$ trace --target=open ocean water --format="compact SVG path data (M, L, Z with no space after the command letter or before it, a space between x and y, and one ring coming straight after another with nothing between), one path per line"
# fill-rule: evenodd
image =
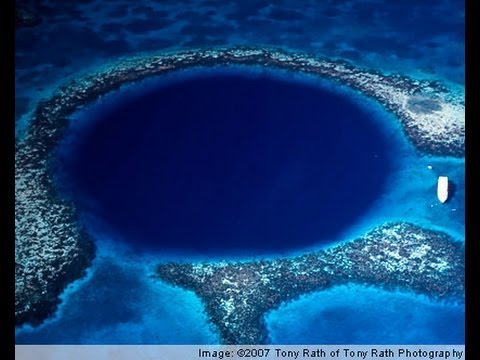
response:
M58 312L38 327L24 326L16 329L16 343L111 344L218 344L216 329L209 322L199 298L192 293L151 279L156 263L166 260L187 261L275 257L323 248L358 237L375 226L391 220L409 221L443 231L464 242L464 159L420 156L406 140L396 119L376 103L355 92L324 81L272 71L223 69L191 70L123 88L86 107L71 118L71 128L57 152L57 182L65 196L74 199L82 211L82 218L97 245L97 255L86 277L66 288ZM28 115L38 99L51 91L59 83L124 55L223 45L276 46L344 60L386 73L399 72L408 76L442 80L455 89L464 86L464 5L462 1L211 1L111 2L93 1L16 1L40 14L42 21L38 26L16 29L16 116L18 129L28 125ZM351 284L311 294L272 311L265 317L271 343L282 344L464 344L464 304L440 301L401 291L387 291ZM435 194L437 177L446 173L456 186L450 202L440 206ZM359 190L350 186L352 176L361 178ZM317 214L327 220L318 225Z

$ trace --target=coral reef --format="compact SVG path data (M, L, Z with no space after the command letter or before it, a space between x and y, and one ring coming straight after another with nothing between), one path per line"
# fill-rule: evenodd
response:
M372 285L388 289L404 289L442 299L462 299L464 291L464 250L463 243L453 241L449 236L443 233L423 229L415 225L406 223L396 223L380 226L359 239L338 245L329 249L292 258L234 263L160 264L157 269L157 277L166 282L192 290L203 300L211 320L218 328L224 343L231 344L254 344L265 343L268 335L264 326L264 314L269 311L278 307L281 303L297 298L303 294L351 282Z
M79 278L94 256L93 246L77 222L75 205L62 200L54 184L50 162L53 152L68 126L67 117L82 106L123 85L149 77L185 68L242 65L266 67L303 73L330 79L341 84L349 86L378 101L395 114L403 126L406 135L415 146L424 153L460 157L464 157L464 104L463 95L450 92L440 84L432 81L420 81L396 75L387 76L375 71L360 69L344 62L317 58L304 54L292 53L277 49L237 48L205 49L125 59L60 87L50 98L39 102L24 136L17 140L15 161L16 177L15 189L16 209L16 323L20 324L25 322L38 323L52 312L58 302L58 296L69 281ZM262 338L259 333L246 338L230 335L224 330L225 342ZM230 307L228 301L223 307ZM253 318L258 319L257 315L252 313ZM415 277L420 274L408 273Z

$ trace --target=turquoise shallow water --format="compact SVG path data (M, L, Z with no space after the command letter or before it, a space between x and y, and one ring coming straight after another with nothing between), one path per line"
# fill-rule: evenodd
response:
M360 0L340 2L332 0L289 1L280 4L276 1L214 0L199 0L148 2L133 3L129 0L106 1L98 0L62 2L50 0L40 2L33 0L17 0L16 4L30 9L39 15L43 21L36 27L18 28L15 34L16 118L20 123L29 121L25 114L34 109L36 101L48 95L53 88L79 73L103 66L112 59L156 51L173 51L192 48L231 45L278 46L329 57L350 60L360 66L384 71L450 81L464 86L464 2L455 0L437 1L380 1Z
M239 44L277 46L350 61L358 65L388 73L397 72L410 76L438 79L461 88L464 82L464 9L461 1L409 1L403 2L377 1L321 1L287 2L281 6L268 1L190 1L188 5L174 0L132 5L129 1L39 2L26 0L16 2L30 7L42 16L43 22L38 27L16 29L16 131L28 125L28 112L33 110L35 103L67 79L92 70L120 57L154 51L171 51L196 47ZM140 254L122 245L93 221L92 232L98 247L98 255L86 278L71 285L62 296L62 304L53 318L35 329L25 326L16 330L16 343L218 343L218 336L204 313L200 300L192 293L153 281L150 276L157 261L206 259L191 254L154 252ZM417 295L352 286L342 287L307 296L270 313L267 318L271 341L277 343L463 343L463 305L436 302ZM407 221L447 232L458 241L464 241L464 159L421 157L401 136L401 129L396 120L380 106L351 91L346 96L354 97L371 111L372 117L395 145L395 167L384 191L365 213L350 224L331 243L353 240L373 227L389 221ZM449 203L440 206L434 194L438 175L448 175L457 188ZM323 242L279 254L289 255L324 248ZM238 258L255 257L248 254L238 254ZM347 201L338 205L348 207Z
M193 293L165 285L150 278L157 262L173 260L190 261L206 260L205 256L177 252L167 253L159 251L137 252L95 223L95 219L89 219L92 233L99 248L99 253L87 277L74 284L65 291L60 308L54 318L34 329L26 326L17 330L16 343L115 343L214 344L219 341L215 328L209 323L200 300ZM271 343L461 343L463 338L463 306L456 303L439 303L418 295L352 286L340 287L307 296L270 313L266 318ZM395 167L388 179L384 191L362 216L348 226L334 239L332 243L352 240L374 227L388 221L409 221L448 232L458 241L463 241L464 223L463 213L464 193L463 160L419 156L401 134L401 130L396 120L379 105L354 92L337 89L333 89L359 102L371 113L372 119L395 147L397 156L393 161ZM456 185L455 197L441 206L436 198L436 179L439 174L447 174ZM324 248L326 244L319 242L308 247L294 249L282 255L291 255ZM152 86L148 82L121 91L120 98L133 91L142 92L142 86ZM89 117L87 112L74 117L77 126L81 126L82 117ZM111 105L115 103L113 95L103 100ZM257 257L238 253L238 259ZM310 77L296 80L314 84ZM210 259L225 260L225 256L217 256ZM415 331L405 331L409 323ZM443 331L446 325L451 331ZM322 82L322 86L331 86Z
M69 286L62 296L62 303L56 315L37 328L33 328L28 325L17 331L16 343L57 344L216 344L220 342L214 328L209 324L200 300L191 292L163 284L151 278L153 268L157 259L153 257L137 257L114 242L105 239L97 243L98 255L88 273L87 277Z
M464 317L463 304L450 303L434 301L425 297L400 291L394 292L356 285L335 287L331 289L305 296L268 314L266 320L271 342L277 344L464 344Z

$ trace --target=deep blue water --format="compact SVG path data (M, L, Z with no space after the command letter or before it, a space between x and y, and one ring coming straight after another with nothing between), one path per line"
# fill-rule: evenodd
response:
M74 134L75 141L65 142L62 162L63 184L83 210L95 214L113 231L126 241L140 247L195 251L208 254L242 251L273 253L287 249L299 249L317 242L331 242L344 229L364 213L383 190L391 168L386 139L368 111L344 95L304 83L284 80L266 75L254 77L219 73L214 75L192 78L153 88L139 96L96 109L88 126L78 127Z
M195 237L208 236L208 225L221 223L217 235L228 235L228 229L240 229L233 220L237 217L250 221L249 232L261 221L254 214L270 219L262 209L255 208L256 213L245 212L252 202L265 203L266 195L260 190L282 170L278 165L283 157L285 168L298 175L279 181L277 196L272 195L271 202L279 207L275 211L291 224L300 224L293 230L306 236L295 240L295 247L307 246L320 233L339 232L337 241L347 241L386 221L409 221L450 233L462 242L464 238L464 160L421 156L407 146L399 147L392 139L402 135L397 120L383 113L376 115L386 127L375 130L368 121L361 121L363 134L383 130L395 159L391 178L384 189L356 195L378 198L376 202L355 203L356 211L348 201L330 202L330 208L343 223L325 223L313 228L307 226L316 210L326 213L326 205L315 204L302 210L308 217L293 212L295 187L304 186L299 206L308 202L308 179L342 185L337 172L331 171L334 161L325 154L318 154L321 165L312 167L313 153L305 154L307 144L295 144L293 135L285 147L273 143L277 163L265 163L269 147L261 148L258 156L241 141L246 135L240 131L237 141L228 141L229 152L222 153L226 169L233 169L228 161L243 146L250 154L252 169L245 163L241 169L250 182L237 181L232 172L220 171L224 181L211 182L199 174L220 168L208 157L208 148L218 148L229 137L219 137L213 144L202 144L201 137L181 133L178 119L165 118L164 108L156 114L157 124L152 117L133 116L136 126L125 124L128 114L118 113L118 130L106 106L102 111L83 111L83 120L91 118L92 132L87 123L72 130L69 146L65 146L63 174L71 177L60 182L66 193L71 190L85 213L92 213L88 222L92 229L103 211L117 204L115 216L104 218L118 233L94 232L98 253L87 278L73 284L65 291L59 311L44 324L34 329L25 326L16 330L16 343L68 343L72 344L133 343L187 344L218 343L218 336L208 323L199 299L190 292L153 281L149 276L158 262L171 260L166 251L135 253L117 239L119 234L142 232L145 236L123 238L129 243L148 248L157 243L155 223L167 223L166 209L159 206L158 196L192 201L193 205L211 208L237 200L237 206L213 219L204 211L192 220L191 207L177 206L171 215L200 226ZM396 72L417 78L429 78L456 83L461 91L464 83L464 1L386 1L356 0L343 2L332 0L292 1L203 0L146 2L90 0L85 1L17 0L17 4L27 5L42 17L42 24L32 28L18 28L15 32L15 54L16 130L20 133L29 121L28 113L60 83L115 60L118 56L224 45L272 46L308 52L314 55L345 59L358 65L383 72ZM278 343L463 343L464 305L441 303L416 295L350 286L335 288L305 297L269 314L266 319L271 342ZM144 146L109 146L102 141L139 143L142 128L172 130L191 147L174 147L165 132L145 132L149 140ZM435 195L436 177L447 174L457 186L454 198L440 206ZM258 143L272 118L256 124L249 117L242 119L254 133L251 141ZM313 137L308 131L328 117L323 111L315 115L318 123L306 123L294 131ZM143 215L125 207L128 202L155 207L155 213ZM348 100L320 90L307 89L297 84L306 93L320 92L332 100L332 104L314 104L323 107ZM196 169L195 177L180 173L189 167L175 168L190 155L196 161L190 169ZM204 132L227 132L223 122L203 122ZM219 189L238 188L251 196L219 197ZM136 167L145 171L147 180L140 185L126 169ZM221 245L228 259L239 253L234 247L238 237ZM150 146L158 146L173 157L166 159L147 153ZM199 260L186 252L187 237L176 257L184 261ZM137 164L127 161L131 147L144 155ZM351 154L380 172L380 166L388 166L388 155L377 168L361 154ZM101 152L90 165L87 160L89 144ZM227 106L203 92L200 96L219 108ZM283 125L270 134L285 136L289 123L279 122ZM80 172L81 159L94 168L89 174ZM334 140L326 134L313 132L327 144ZM202 197L216 197L218 203L201 204ZM363 139L340 138L339 143L360 143ZM194 109L184 109L172 102L169 110L188 112ZM172 182L174 170L182 175L183 183ZM165 187L170 186L171 192L158 192L157 180ZM303 161L296 165L285 160L294 155ZM344 158L352 166L344 174L350 174L359 164ZM156 195L136 198L132 190ZM253 244L255 253L266 251L262 244ZM149 112L151 108L131 108L134 113ZM198 129L201 125L191 120L188 129ZM341 197L342 193L324 190L327 195ZM359 110L354 118L371 118ZM106 174L116 168L123 177ZM192 227L183 230L182 237L194 232ZM263 94L256 101L266 105L267 100ZM162 180L163 168L173 172ZM86 190L89 180L97 194ZM194 192L195 186L204 188L203 195ZM339 119L338 128L352 119ZM288 235L281 232L279 240L288 241ZM213 255L218 248L202 249ZM129 139L123 140L121 132L129 132ZM203 151L191 152L194 143ZM107 186L112 178L118 186ZM267 228L271 235L280 229ZM95 121L104 116L103 125ZM87 154L74 153L82 148ZM262 173L262 178L248 176Z

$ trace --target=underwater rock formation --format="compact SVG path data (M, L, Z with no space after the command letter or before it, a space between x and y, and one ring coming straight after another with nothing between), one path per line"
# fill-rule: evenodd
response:
M208 263L188 264L172 263L160 264L157 269L157 277L166 282L195 292L203 301L210 319L218 328L223 342L227 344L256 344L265 343L268 335L264 323L265 313L278 307L281 303L297 298L306 293L323 290L333 286L353 282L394 290L403 289L441 299L462 299L464 291L464 243L453 241L447 234L423 229L415 225L406 223L395 223L381 226L368 233L363 237L328 249L292 258L231 263Z
M127 59L107 66L97 72L73 81L61 87L48 99L39 102L25 133L16 143L15 167L16 175L15 189L16 221L15 241L16 263L16 323L39 323L54 311L60 294L68 283L80 277L89 265L94 255L94 247L78 224L75 205L62 200L54 184L50 163L52 153L68 127L67 117L82 106L123 85L149 77L187 68L238 65L258 66L307 74L329 79L352 88L378 101L397 116L409 140L423 153L459 157L464 157L464 95L451 92L439 83L412 79L396 75L383 75L376 71L361 69L345 62L316 58L312 56L275 49L263 49L240 47L197 50ZM408 277L403 280L394 276L393 280L381 278L387 274L369 271L358 273L372 282L372 275L385 283L408 282L423 289L427 286L432 287L441 295L444 288L447 293L451 292L446 283L417 282L418 272L407 272ZM226 342L248 341L263 338L261 325L256 325L249 334L240 335L231 327L221 330ZM251 323L260 319L258 314L264 311L248 309L244 314ZM279 301L277 292L267 291L271 297L264 306L270 307ZM284 275L290 274L287 268L296 264L293 260L284 260ZM346 254L359 254L348 250L357 242L333 250L345 249ZM173 267L179 277L183 274L181 268ZM227 309L231 308L227 298L227 302L221 306ZM376 261L371 265L380 266L381 261ZM382 267L396 258L389 258ZM338 264L334 269L346 269ZM325 274L325 282L332 281ZM401 241L397 244L410 245ZM282 295L282 301L289 299ZM395 267L402 264L394 262ZM236 265L230 269L239 269Z

